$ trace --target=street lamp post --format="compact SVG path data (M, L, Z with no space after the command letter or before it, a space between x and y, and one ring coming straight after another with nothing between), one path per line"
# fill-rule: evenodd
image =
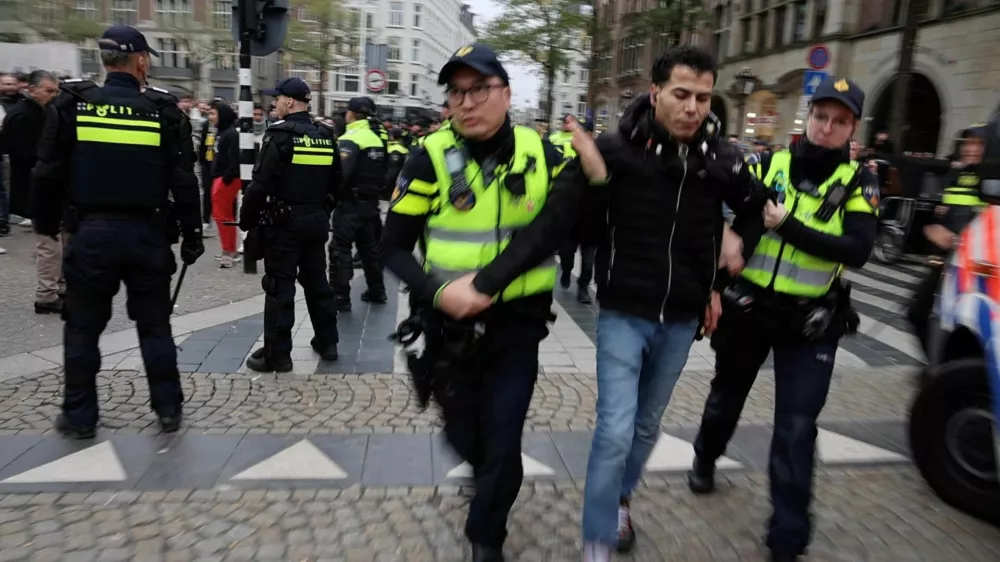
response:
M759 81L758 77L752 73L749 67L743 67L740 72L736 75L730 90L730 97L737 101L738 110L737 131L738 138L743 138L746 103L747 98L753 93Z

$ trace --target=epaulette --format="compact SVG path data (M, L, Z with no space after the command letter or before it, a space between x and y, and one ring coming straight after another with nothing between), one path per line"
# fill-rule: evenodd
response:
M279 125L285 122L284 121L283 119L281 120L276 121L270 124L273 126L274 125Z
M173 96L173 94L167 90L157 87L150 86L148 89L154 90L161 93L166 94Z
M83 82L86 80L82 78L73 78L75 79L70 79L62 80L61 83L63 84L76 83Z
M61 82L59 86L61 90L86 103L91 103L91 100L86 93L99 87L92 81L81 79L74 79Z

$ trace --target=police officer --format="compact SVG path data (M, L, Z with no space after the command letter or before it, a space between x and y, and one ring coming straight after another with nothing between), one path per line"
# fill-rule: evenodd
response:
M244 197L240 215L240 228L245 231L260 226L261 218L269 216L271 224L264 224L262 233L265 274L261 283L265 293L264 346L253 353L246 363L252 370L266 372L289 372L293 367L291 358L296 278L302 286L315 335L311 342L312 348L325 360L336 360L338 356L337 310L333 293L325 277L325 245L329 235L329 216L341 178L341 166L336 149L334 131L324 124L313 122L307 112L311 92L303 80L294 77L280 80L273 89L263 91L265 95L276 96L276 108L280 119L267 128L253 173L252 181Z
M402 132L399 128L394 128L389 131L388 152L388 165L385 180L386 190L384 198L389 199L390 195L405 161L409 153L409 149L402 144Z
M572 114L566 113L561 120L562 125L560 130L549 135L549 141L558 148L562 148L568 145L572 139L572 133L570 129L570 126Z
M857 316L849 309L849 290L842 287L840 276L844 267L861 267L869 257L876 236L879 189L876 178L867 168L849 159L849 140L859 128L865 94L854 82L843 78L828 78L817 88L810 105L805 137L787 149L751 159L751 172L773 192L775 201L767 201L762 215L765 232L758 242L744 237L744 245L754 250L739 278L729 285L723 269L715 287L726 290L722 296L723 312L711 344L716 353L716 370L695 445L696 460L687 480L692 491L702 494L714 491L714 463L723 453L737 424L743 405L761 365L773 349L775 370L775 417L769 464L773 510L767 541L773 561L793 561L806 550L811 535L810 506L817 432L816 422L828 394L839 337L856 329Z
M935 209L936 223L925 226L923 231L928 240L937 248L939 253L946 254L952 250L959 235L985 204L980 197L981 181L980 167L985 149L986 126L975 125L961 132L960 159L946 178L945 188L942 195L942 205ZM927 355L928 349L928 328L943 265L943 260L932 260L930 269L915 290L906 316Z
M185 264L193 264L203 253L198 187L189 146L185 148L183 121L176 98L157 88L144 88L150 67L150 56L157 56L142 34L130 26L110 27L98 42L107 77L103 88L89 81L65 81L45 125L33 174L36 208L35 228L42 235L58 236L63 205L69 203L64 226L71 235L64 260L66 291L64 338L65 397L55 429L74 438L93 438L99 418L95 379L101 363L98 340L112 314L112 301L122 282L126 283L128 316L135 322L150 389L151 405L164 432L175 432L181 424L183 397L178 374L176 350L171 331L170 277L177 269L171 246L173 218L169 217L168 193L173 196L173 208L184 235L180 255Z
M377 238L382 224L378 205L384 186L386 159L386 148L377 134L372 131L369 116L375 112L374 102L368 97L358 97L350 100L346 114L347 132L337 141L343 172L337 207L333 214L333 239L329 247L329 277L340 311L351 311L350 283L353 273L351 250L352 244L357 243L368 288L362 295L362 301L381 304L387 302Z
M470 505L465 534L473 544L473 561L482 562L503 561L502 546L506 537L506 520L522 482L521 439L523 425L537 376L539 342L546 336L556 272L553 244L538 251L514 253L501 252L518 229L531 222L556 194L578 190L578 161L564 162L562 156L534 130L511 125L507 114L512 96L507 74L492 48L480 43L460 48L440 71L439 83L445 85L454 118L451 129L441 129L427 136L423 147L413 150L396 183L382 241L386 267L411 288L411 301L428 311L428 321L471 333L478 324L483 332L467 355L451 363L457 377L439 380L435 393L444 415L446 437L456 452L473 466L477 492ZM413 256L414 246L422 237L425 248L423 267ZM544 234L553 241L562 235L556 226ZM555 213L572 214L570 205L555 206Z

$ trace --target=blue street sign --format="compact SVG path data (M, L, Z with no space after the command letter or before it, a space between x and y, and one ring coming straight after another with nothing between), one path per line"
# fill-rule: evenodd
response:
M806 70L803 79L803 95L808 96L812 96L820 84L828 77L828 73L824 71L810 70Z

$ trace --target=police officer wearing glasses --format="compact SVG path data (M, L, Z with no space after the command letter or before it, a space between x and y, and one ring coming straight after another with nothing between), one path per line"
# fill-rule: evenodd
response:
M563 232L555 221L545 234L553 244L513 254L503 251L521 228L531 223L540 210L564 192L579 189L579 160L566 160L533 129L512 125L507 114L512 96L507 74L491 47L479 43L460 48L440 71L439 83L445 86L453 117L451 127L427 135L421 148L414 148L396 183L382 239L386 267L410 287L415 308L427 308L426 325L442 326L441 332L469 335L461 351L449 359L451 365L437 375L434 394L442 409L448 442L473 468L476 488L464 532L473 545L474 562L502 562L507 518L522 483L521 442L523 426L537 377L539 343L546 335L557 272L553 254ZM419 238L424 247L423 265L412 254ZM442 336L424 331L429 349ZM568 217L574 211L565 205L558 212Z
M190 130L185 124L175 97L157 88L144 88L150 67L150 56L157 56L142 34L130 26L110 27L98 42L107 77L103 88L89 81L66 81L47 118L32 176L37 208L35 226L40 234L58 236L63 205L69 203L63 226L71 235L63 260L66 291L64 338L65 398L55 429L74 438L93 438L99 418L95 379L102 363L98 340L112 314L112 299L125 282L129 317L135 322L150 391L151 405L164 432L175 432L181 424L183 396L179 380L176 349L171 332L171 276L177 269L171 246L179 221L183 237L180 255L185 264L193 264L203 253L198 186L190 156ZM168 193L173 199L174 216L168 212Z
M854 82L843 78L829 78L818 87L811 101L805 137L789 148L749 160L751 171L774 195L765 205L758 243L753 228L744 231L737 216L736 230L744 233L744 246L753 251L739 277L730 283L723 269L715 286L721 292L723 312L711 343L716 353L716 370L695 445L696 458L688 485L698 495L714 492L714 466L732 437L745 401L761 365L773 349L775 386L775 416L769 463L770 486L773 509L767 540L774 561L794 561L806 550L811 534L810 507L817 434L816 422L828 395L839 338L857 330L857 315L850 309L849 286L842 286L841 275L845 267L862 267L869 257L876 235L879 188L876 177L865 167L849 158L849 142L860 124L865 94Z
M244 231L260 227L265 271L262 283L265 294L264 319L264 346L253 353L246 363L252 370L267 372L287 372L292 370L292 329L294 325L296 280L302 285L315 335L311 342L312 349L327 361L338 360L337 310L334 296L326 278L325 245L329 236L329 217L341 179L341 168L335 145L334 131L323 124L314 122L307 111L310 98L310 89L302 79L293 77L280 80L274 89L264 90L265 95L276 96L275 105L279 119L266 130L240 213L240 228Z

